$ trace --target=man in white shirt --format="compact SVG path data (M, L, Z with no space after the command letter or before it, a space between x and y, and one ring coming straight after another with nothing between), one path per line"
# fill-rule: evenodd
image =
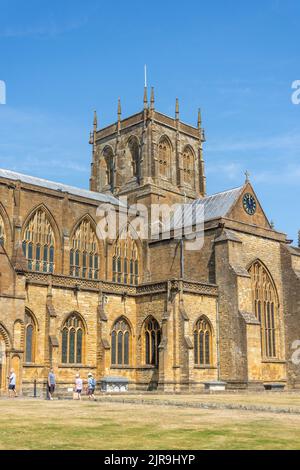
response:
M8 382L9 396L10 398L15 397L17 397L16 386L16 375L13 368L12 370L11 368L10 373L10 374L8 378L9 384Z

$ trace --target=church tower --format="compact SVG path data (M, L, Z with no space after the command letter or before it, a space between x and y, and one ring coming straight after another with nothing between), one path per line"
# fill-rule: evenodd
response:
M122 119L121 101L118 101L117 122L99 130L96 112L94 116L93 131L90 137L90 142L93 148L91 169L90 190L99 192L110 193L116 196L127 196L129 204L138 202L148 205L155 203L166 203L171 204L179 202L188 201L205 196L206 190L206 180L204 170L203 152L204 132L201 125L201 115L199 109L197 127L180 122L179 103L176 98L175 114L173 118L158 112L155 108L154 88L151 89L150 104L148 100L148 90L145 86L143 110L129 117Z

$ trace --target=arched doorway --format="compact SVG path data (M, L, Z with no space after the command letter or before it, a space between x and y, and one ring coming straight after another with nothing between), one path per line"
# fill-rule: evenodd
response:
M7 369L6 363L7 365L6 358L6 345L4 339L0 332L0 395L1 393L2 395L6 388L6 378L7 372L6 367Z
M16 388L18 393L21 393L21 360L19 356L18 355L14 355L11 360L11 368L14 369L14 370L16 374Z

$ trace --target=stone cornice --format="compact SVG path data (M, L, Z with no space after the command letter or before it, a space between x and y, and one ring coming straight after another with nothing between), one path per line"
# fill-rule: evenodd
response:
M192 281L176 279L152 283L145 283L138 286L131 286L122 284L118 284L108 281L98 281L74 278L69 276L42 273L26 272L26 284L47 287L51 282L52 288L57 288L70 289L78 291L86 291L98 293L100 292L107 294L136 297L164 293L168 292L168 282L172 291L179 291L181 290L185 293L189 293L199 295L204 295L218 297L218 289L215 284L203 283Z
M225 223L225 227L235 230L235 231L255 236L269 239L280 242L286 243L286 234L280 232L255 225L248 224L240 221L236 221L232 219L225 218L219 219Z
M249 224L231 219L223 217L218 217L213 219L205 220L204 225L204 233L213 232L221 227L234 231L237 237L239 233L247 235L252 235L259 238L263 238L277 242L287 244L286 235L283 233L279 232L254 225ZM163 239L153 240L149 240L149 245L156 244L170 240L174 239L174 231L171 230L171 232L169 236ZM193 233L198 233L200 232L195 230L195 226L190 227L186 228L186 234Z
M1 293L0 296L0 298L11 299L18 300L22 300L23 302L26 298L25 296L21 295L13 294L9 294Z
M175 118L169 116L154 110L151 116L149 110L147 110L147 123L152 122L166 126L175 131L177 131L177 122ZM120 121L120 132L126 132L130 128L134 126L140 125L144 123L144 111L141 111ZM109 125L104 128L97 130L96 135L96 143L98 144L106 138L117 135L118 129L118 124L119 123L115 122ZM189 124L179 121L179 129L178 127L179 132L195 139L195 140L199 140L199 129Z

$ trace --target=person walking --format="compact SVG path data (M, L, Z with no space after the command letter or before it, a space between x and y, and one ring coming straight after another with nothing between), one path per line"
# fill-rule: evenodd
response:
M13 368L10 371L10 375L7 377L9 382L8 385L9 394L9 398L16 397L17 397L16 386L16 375Z
M88 374L88 396L89 400L92 399L95 401L96 399L94 395L96 385L96 381L91 372L89 373Z
M48 375L48 395L50 400L53 400L53 395L55 390L56 382L55 374L54 373L53 368L51 368Z
M80 377L80 374L78 373L76 374L75 383L75 392L77 395L77 399L80 400L81 400L81 395L83 387L83 381Z

